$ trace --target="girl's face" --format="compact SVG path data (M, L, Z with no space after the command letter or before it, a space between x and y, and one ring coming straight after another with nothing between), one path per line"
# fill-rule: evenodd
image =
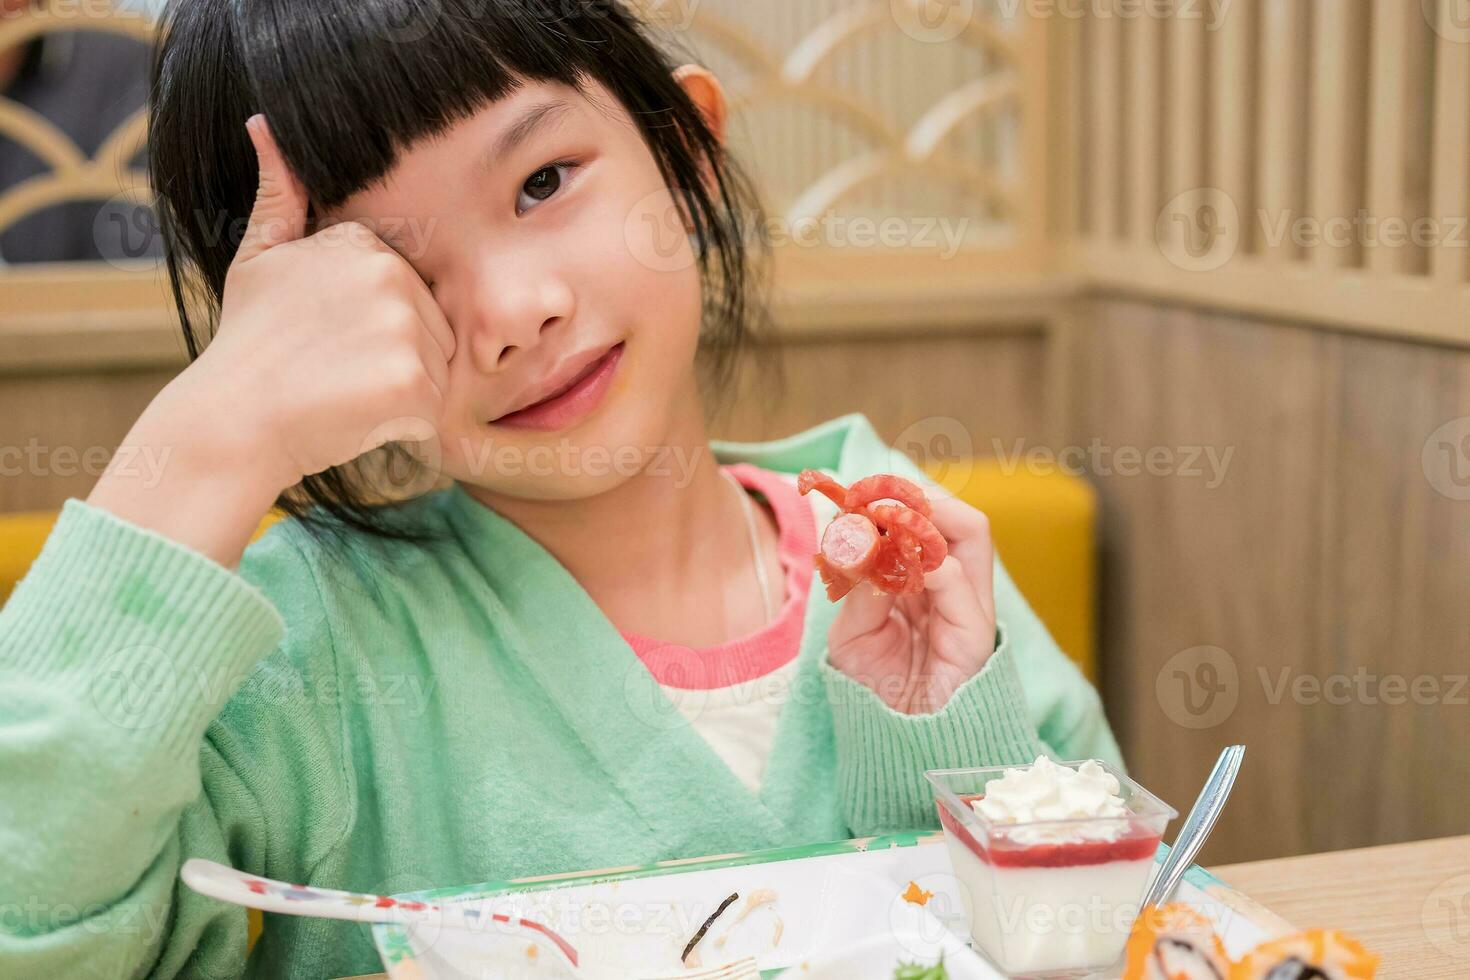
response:
M443 416L434 422L440 440L412 448L432 469L488 491L526 499L571 499L603 492L643 470L698 406L694 367L701 317L701 281L684 220L633 120L607 89L589 82L585 95L570 86L532 82L434 138L408 148L384 179L323 216L324 223L359 220L395 248L429 285L457 338ZM700 69L692 82L680 76L696 102L721 101L718 84ZM723 102L705 113L723 119Z

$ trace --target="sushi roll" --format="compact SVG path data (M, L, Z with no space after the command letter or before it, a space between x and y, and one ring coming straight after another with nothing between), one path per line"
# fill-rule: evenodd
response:
M1208 917L1195 908L1183 903L1147 907L1136 921L1126 947L1126 965L1122 980L1234 980L1228 956Z
M1318 929L1287 936L1260 944L1234 964L1228 980L1368 980L1374 976L1380 958L1342 932Z

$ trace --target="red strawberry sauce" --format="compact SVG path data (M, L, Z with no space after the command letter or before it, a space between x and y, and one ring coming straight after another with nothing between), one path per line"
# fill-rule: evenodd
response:
M1161 839L1161 834L1151 832L1146 826L1132 825L1127 833L1114 840L1087 840L1074 842L1000 846L988 849L981 846L970 832L942 803L937 805L940 820L946 831L953 835L983 862L994 866L1013 867L1067 867L1152 858ZM959 796L965 806L981 798L983 794Z

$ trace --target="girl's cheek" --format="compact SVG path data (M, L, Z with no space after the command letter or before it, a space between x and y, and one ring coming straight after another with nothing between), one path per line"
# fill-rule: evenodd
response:
M590 329L619 333L644 329L676 308L687 307L691 278L697 291L698 273L682 227L673 236L659 223L666 221L666 211L649 200L600 202L579 214L579 220L568 225L552 260L562 270L577 298L577 316L585 318Z
M683 274L695 268L695 256L683 215L667 188L659 184L655 190L626 200L605 227L604 233L615 237L607 246L616 250L625 275L637 277L640 283L661 282L662 289L677 285Z

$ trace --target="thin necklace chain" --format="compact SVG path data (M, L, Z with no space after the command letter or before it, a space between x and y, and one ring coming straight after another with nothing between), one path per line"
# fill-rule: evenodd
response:
M765 625L771 622L774 618L768 573L761 556L754 506L749 495L737 479L722 467L720 471L736 490L740 498L747 527L753 566L760 591L765 615Z

